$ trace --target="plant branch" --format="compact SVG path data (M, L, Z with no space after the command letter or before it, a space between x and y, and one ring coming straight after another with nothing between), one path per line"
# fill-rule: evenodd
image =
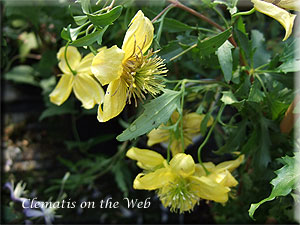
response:
M221 26L209 18L198 12L194 10L183 4L177 0L168 0L168 2L172 3L175 7L180 8L184 10L206 22L210 24L215 27L221 31L222 31L226 30ZM229 39L229 41L235 46L233 47L237 47L237 45L233 37L231 36Z

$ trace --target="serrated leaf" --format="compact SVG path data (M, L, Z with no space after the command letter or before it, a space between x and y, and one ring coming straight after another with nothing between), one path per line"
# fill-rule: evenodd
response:
M218 48L217 53L218 58L221 68L223 72L225 81L228 82L232 79L232 64L233 62L231 48L232 50L233 46L229 41L225 41L224 44L223 44Z
M103 134L97 137L90 138L89 140L85 141L79 141L81 142L75 141L65 141L65 143L68 149L70 150L75 148L84 149L82 150L87 150L96 145L112 139L116 136L113 134Z
M255 80L251 88L250 89L249 98L248 96L248 101L256 102L258 103L262 101L263 101L265 95L264 94L260 89L261 88L259 83L258 80Z
M121 6L117 6L108 12L103 14L95 15L91 14L87 14L88 17L91 22L95 25L100 27L104 27L108 25L111 25L121 14L123 7Z
M159 97L152 100L148 103L143 106L145 110L130 126L117 137L117 141L124 141L133 139L146 133L157 127L163 123L167 122L172 114L176 109L180 110L180 102L181 92L175 91L170 90L166 89L163 94Z
M203 56L209 55L216 52L219 47L228 39L231 35L232 28L230 28L217 35L208 39L200 40L199 38L197 48L199 49L199 53Z
M93 33L87 35L76 40L71 43L72 46L79 47L92 45L93 43L97 41L98 43L98 44L102 42L102 38L105 31L106 31L107 27L104 27L106 28L97 31Z
M280 169L274 172L278 176L275 178L270 182L273 186L273 188L271 194L266 198L257 203L253 204L251 204L250 209L248 210L250 218L254 219L253 216L258 207L265 202L274 200L276 197L289 195L288 194L296 187L296 182L300 179L300 175L299 171L296 171L295 168L296 163L299 163L296 157L299 156L299 153L296 153L296 156L292 157L288 156L282 157L282 161L285 165Z
M122 160L118 160L120 161L112 168L112 172L114 173L115 180L117 184L120 189L124 194L126 196L128 195L128 191L129 191L128 187L131 186L131 174L126 164Z

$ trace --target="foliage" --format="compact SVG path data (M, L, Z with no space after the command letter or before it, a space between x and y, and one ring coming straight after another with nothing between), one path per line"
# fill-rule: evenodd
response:
M293 153L295 128L293 122L287 122L295 114L299 114L298 91L294 86L294 73L299 72L299 35L291 36L283 42L284 30L279 23L261 13L259 9L241 12L237 0L170 1L137 1L131 0L101 1L79 0L74 3L64 0L49 4L43 1L37 1L21 4L9 0L1 2L3 9L3 37L1 41L1 66L3 82L28 93L32 91L43 109L36 112L35 121L47 128L47 138L33 139L40 144L45 141L46 145L53 146L54 156L51 162L55 169L50 174L46 167L36 176L32 171L24 176L14 171L5 172L5 180L23 178L38 193L46 199L55 196L63 196L77 201L96 200L110 196L120 201L125 197L145 199L150 193L132 189L132 185L138 170L134 162L126 157L126 151L132 147L149 148L146 143L150 132L159 127L168 133L169 140L162 141L151 148L166 158L165 163L161 162L149 171L141 163L137 165L149 173L158 170L167 170L171 159L172 137L177 139L186 155L190 155L203 171L202 176L208 178L210 174L204 166L231 160L237 155L244 155L245 159L235 171L227 171L239 183L230 187L229 200L222 205L211 199L211 203L193 207L195 214L184 213L185 223L197 223L208 215L216 223L264 223L269 222L294 223L292 204L299 198L296 188L299 172L295 170L300 152ZM129 74L133 79L128 79L125 88L126 103L138 103L125 105L118 116L104 123L97 122L97 113L106 107L105 97L92 109L84 109L74 94L60 106L51 102L49 95L54 89L63 73L58 63L66 62L66 68L73 72L66 57L58 58L57 53L61 47L76 47L82 56L91 53L94 58L104 47L121 46L131 20L140 9L143 14L143 21L149 18L154 29L152 44L148 52L143 53L143 46L135 46L140 38L146 46L147 37L133 37L134 49L128 65L133 65ZM156 223L165 222L182 223L182 218L165 210L157 198L152 195L153 209L127 209L125 204L115 211L105 209L102 216L94 210L65 209L58 212L64 217L55 219L59 222L70 222L95 223L99 221L113 223ZM22 211L6 197L4 211L5 222L14 223L23 222ZM140 97L129 91L139 89L138 77L140 71L146 76ZM109 86L102 85L95 75L91 75L93 81L103 88L107 95L116 96L121 86L109 94ZM202 116L202 121L186 120L184 115L195 113ZM187 138L184 127L197 130L196 138ZM159 90L153 94L147 87L147 78L156 75L150 86ZM6 146L19 139L12 136L4 140ZM181 170L176 176L185 182L189 179ZM205 207L211 214L204 215L199 207ZM157 213L167 216L167 221L156 217ZM166 74L157 68L164 65L168 69ZM146 64L153 59L162 60L155 64ZM160 194L168 191L159 186ZM140 70L144 65L149 66L147 71ZM116 58L112 58L110 64L115 63ZM142 222L135 218L145 218Z

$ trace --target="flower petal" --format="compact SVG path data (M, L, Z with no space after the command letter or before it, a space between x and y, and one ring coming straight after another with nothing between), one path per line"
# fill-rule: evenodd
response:
M228 200L228 193L231 189L229 188L217 183L211 179L208 178L204 176L200 177L195 177L193 176L189 178L191 181L191 187L196 195L201 198L203 199L212 200L217 202L224 203Z
M205 170L204 170L203 165L210 173L211 172L215 170L215 165L211 162L205 162L205 164L204 162L202 167L202 165L198 163L199 164L194 165L196 166L195 175L196 176L205 176L206 174Z
M94 59L94 54L92 53L90 53L86 55L80 62L77 69L77 73L83 73L87 74L92 75L91 67L93 59Z
M102 88L98 82L90 75L86 74L77 74L74 79L73 89L74 91L75 96L82 102L82 106L87 109L91 109L93 108L95 104L100 104L103 102L104 96L104 92Z
M217 173L218 172L212 173L207 177L209 178L220 184L224 185L222 186L231 187L235 186L239 183L237 181L228 170L227 170Z
M290 10L300 11L300 1L298 0L280 0L278 3L278 0L266 0L264 1L272 3L280 7L285 9Z
M139 53L140 49L144 54L146 52L152 43L153 39L154 32L154 28L151 22L148 18L144 16L143 11L139 10L132 20L129 25L130 26L125 35L123 43L122 48L125 52L124 62L126 60L136 53Z
M174 180L175 176L170 170L165 168L161 168L153 172L145 174L143 173L138 174L134 181L133 188L135 189L154 190L160 188L165 185Z
M165 129L163 129L163 126L161 126L157 129L154 129L147 135L149 139L148 138L147 145L150 146L151 146L155 144L165 142L169 140L170 136L169 130Z
M49 96L51 102L57 105L60 105L66 101L70 94L72 90L73 83L74 77L72 74L63 74L55 88L50 94Z
M98 117L99 122L105 122L115 117L121 113L124 108L126 104L127 94L127 87L126 83L123 79L119 78L119 79L112 81L109 85L106 91L106 93L104 99L103 106L99 105L98 110L98 114L97 119Z
M223 162L217 165L215 169L216 170L227 170L231 172L232 171L238 167L244 160L244 155L240 155L236 160L232 160Z
M81 55L75 46L68 46L66 56L69 64L72 70L76 71L81 60ZM67 74L72 74L68 66L67 65L65 58L65 47L62 47L57 54L57 59L60 61L58 65L60 69L64 74L69 73Z
M283 9L271 3L260 0L251 0L254 4L255 9L258 11L271 17L278 21L281 25L285 28L286 32L285 36L283 40L284 41L291 35L293 27L294 22L296 15L294 15Z
M205 116L204 114L200 114L202 115L195 113L190 113L185 115L184 114L183 121L183 125L186 132L192 134L201 132L200 131L201 124ZM211 126L211 125L213 121L213 117L211 115L207 123L207 127Z
M124 55L125 54L123 50L119 48L115 45L108 49L105 47L100 49L99 53L95 56L92 62L92 64L91 71L100 82L103 86L121 77L123 71L122 62Z
M195 172L195 164L193 159L191 155L188 155L183 153L179 153L175 155L170 162L170 166L171 170L180 175L184 177L187 177L191 175Z
M142 169L151 170L152 170L161 165L163 165L164 160L165 160L162 155L154 151L149 150L145 149L141 149L134 147L127 151L126 156L130 158L131 159L136 160L140 163L138 164Z

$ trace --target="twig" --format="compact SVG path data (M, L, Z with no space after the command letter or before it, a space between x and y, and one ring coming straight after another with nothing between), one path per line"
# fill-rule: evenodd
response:
M166 12L169 8L174 7L174 5L173 4L169 4L166 8L161 11L155 18L153 18L151 22L153 23Z

